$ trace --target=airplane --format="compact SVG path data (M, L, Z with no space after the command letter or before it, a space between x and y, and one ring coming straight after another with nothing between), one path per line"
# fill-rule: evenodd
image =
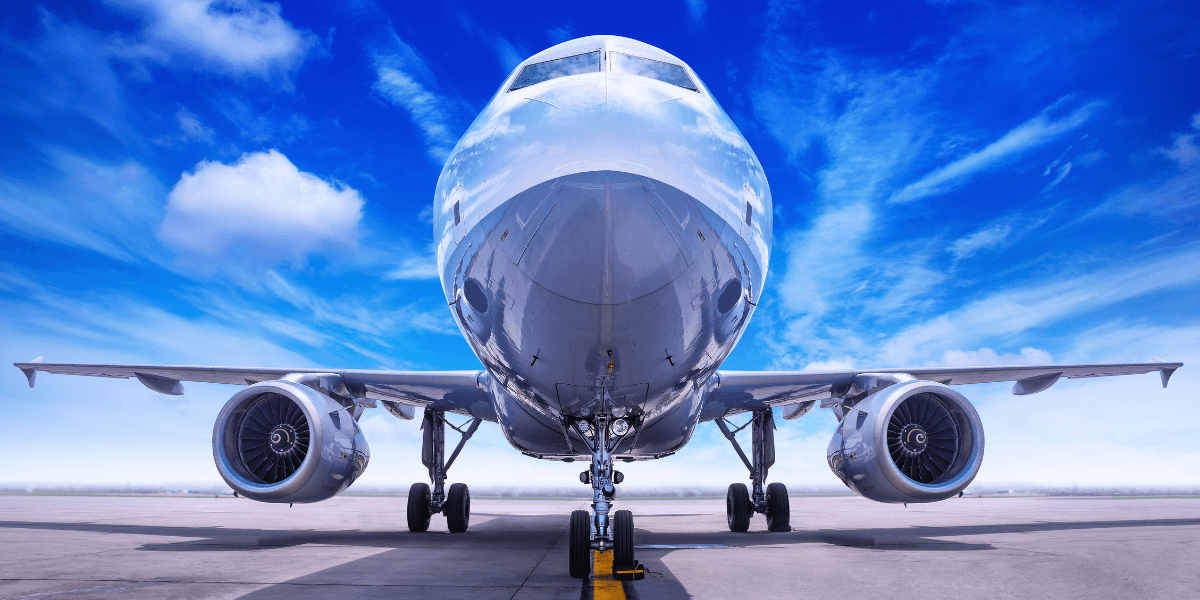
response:
M438 179L433 204L437 263L447 304L483 369L438 372L16 362L33 387L37 372L137 379L156 393L183 394L182 381L245 385L219 412L212 435L217 471L235 493L260 502L319 502L345 491L367 467L370 450L357 422L366 408L381 407L399 419L411 420L422 407L422 460L431 481L411 485L406 522L411 532L427 531L433 514L444 514L451 533L468 530L471 498L465 482L446 486L448 471L482 421L496 423L511 446L535 459L590 463L578 478L592 489L591 511L576 510L569 519L569 573L582 579L591 572L592 551L612 551L614 570L638 576L631 511L612 509L623 476L616 463L667 458L684 448L700 423L715 422L747 469L750 484L730 484L726 499L728 529L745 533L754 514L764 514L769 531L790 531L790 507L785 485L766 481L775 456L775 408L785 420L797 419L817 406L831 409L840 422L827 449L828 466L849 489L871 500L894 503L936 502L960 494L976 476L984 454L984 429L972 404L952 386L1014 380L1014 395L1041 393L1061 379L1159 372L1163 388L1181 362L767 372L720 371L762 298L772 240L772 197L762 166L747 141L694 71L680 59L651 45L618 36L587 36L559 44L528 58L510 74L454 148ZM459 434L457 445L447 457L447 426ZM734 436L749 427L749 455ZM446 416L451 413L467 418L457 425Z

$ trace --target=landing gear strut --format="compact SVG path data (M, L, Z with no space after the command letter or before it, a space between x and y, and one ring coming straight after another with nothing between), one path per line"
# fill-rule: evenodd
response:
M790 507L786 487L781 483L772 483L763 488L769 468L775 463L774 432L775 427L772 412L770 408L753 411L751 421L733 430L726 419L720 418L715 421L724 436L730 441L738 455L749 470L752 489L748 490L746 484L736 483L730 485L727 492L727 519L729 530L736 532L747 532L753 513L765 514L769 531L790 531ZM746 456L736 439L736 434L747 427L751 427L752 445L752 459Z
M592 413L589 417L570 420L569 425L593 454L590 469L579 474L581 482L591 484L593 489L592 514L584 510L576 510L571 514L569 537L569 569L571 577L586 578L591 572L591 551L613 551L613 575L619 578L640 579L644 576L644 570L634 558L633 532L633 514L626 510L619 510L610 515L616 485L624 480L622 472L614 470L612 453L621 442L636 431L635 419L625 406L614 404L609 393L611 386L610 376L598 376Z
M467 530L470 512L470 499L468 486L463 483L456 483L450 486L448 495L445 489L445 483L448 471L467 441L479 427L482 419L474 418L460 428L446 420L444 411L425 409L422 425L423 435L422 462L428 469L433 488L424 483L413 483L408 494L407 517L409 530L415 532L427 531L433 514L445 513L450 532L463 532ZM446 425L458 432L462 437L449 459L445 459L445 429Z

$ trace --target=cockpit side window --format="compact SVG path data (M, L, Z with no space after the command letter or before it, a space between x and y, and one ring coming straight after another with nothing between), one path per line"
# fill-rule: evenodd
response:
M600 72L600 51L594 51L586 53L528 65L524 67L509 89L511 91L534 85L549 80L567 76L595 72Z
M675 64L638 57L616 52L609 52L610 69L615 72L621 72L659 80L676 86L694 91L699 91L683 67Z

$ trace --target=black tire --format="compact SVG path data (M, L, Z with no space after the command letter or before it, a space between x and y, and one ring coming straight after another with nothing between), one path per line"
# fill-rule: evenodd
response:
M431 493L429 485L424 483L414 483L410 488L408 496L407 511L408 528L412 532L427 532L431 519L430 505L431 501Z
M572 578L587 578L591 571L591 516L589 512L584 510L576 510L571 513L569 533L569 572Z
M767 509L766 517L769 531L778 532L791 531L790 522L790 504L785 484L776 482L769 484L766 491Z
M447 501L444 509L447 519L447 525L450 532L458 533L467 531L469 522L470 510L470 498L468 486L463 483L455 483L450 486L447 496Z
M730 484L727 493L727 523L731 532L747 532L752 512L748 490L746 485L741 483Z
M613 562L614 566L631 567L634 563L633 516L630 510L619 510L614 513L613 524L613 547L614 557Z

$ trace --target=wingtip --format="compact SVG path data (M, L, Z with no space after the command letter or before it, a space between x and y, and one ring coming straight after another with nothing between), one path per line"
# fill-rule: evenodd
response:
M1178 367L1174 368L1168 368L1160 370L1160 375L1163 389L1167 388L1170 377L1175 372Z
M22 367L21 364L30 364L43 362L45 356L40 356L26 363L14 363L14 365L20 369L26 377L30 388L34 388L35 386L37 369L32 368Z

